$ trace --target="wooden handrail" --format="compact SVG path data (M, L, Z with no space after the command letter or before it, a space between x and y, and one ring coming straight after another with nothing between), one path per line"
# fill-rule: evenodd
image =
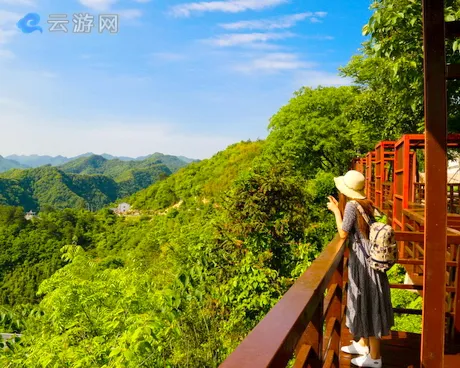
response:
M257 326L250 333L229 357L221 364L219 368L260 368L285 367L292 358L296 356L294 367L313 366L311 367L335 366L338 358L338 342L340 338L340 328L344 307L339 301L340 310L337 314L337 297L342 298L342 292L344 288L343 271L342 267L346 267L345 248L345 241L337 235L326 247L320 255ZM395 236L396 240L402 242L424 243L424 232L396 231ZM422 290L422 285L392 285L392 288ZM449 244L460 244L460 235L448 235ZM419 314L421 311L395 308L396 313ZM399 263L423 264L423 260L415 259L407 260L401 259ZM448 262L448 266L457 266L456 262ZM445 291L454 292L453 287Z
M346 242L337 235L327 246L319 256L299 279L295 283L265 317L249 334L230 356L219 366L223 368L250 368L285 367L292 357L303 335L312 327L319 327L311 325L323 319L323 307L324 295L338 269L343 264ZM318 355L322 355L321 347L322 341L322 323L318 333L316 349L306 342L298 348L297 358L312 358L321 361L323 357ZM328 362L334 354L334 350L327 350Z

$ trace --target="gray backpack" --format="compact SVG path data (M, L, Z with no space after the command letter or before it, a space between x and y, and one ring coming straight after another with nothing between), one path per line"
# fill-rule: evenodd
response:
M352 201L369 226L370 230L369 237L370 248L369 255L364 246L360 242L360 246L367 260L370 267L375 270L384 272L390 269L398 260L398 249L393 228L389 225L380 222L376 222L374 218L370 218L359 203L355 201Z

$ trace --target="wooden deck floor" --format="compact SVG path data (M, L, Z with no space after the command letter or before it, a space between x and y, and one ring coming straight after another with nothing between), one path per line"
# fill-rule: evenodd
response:
M421 335L417 334L393 331L391 337L385 337L382 341L382 348L383 368L420 368L420 357ZM445 355L445 361L444 368L460 368L460 352ZM340 368L354 367L350 361L354 356L340 352ZM341 346L349 345L352 337L345 325L343 323L341 338Z

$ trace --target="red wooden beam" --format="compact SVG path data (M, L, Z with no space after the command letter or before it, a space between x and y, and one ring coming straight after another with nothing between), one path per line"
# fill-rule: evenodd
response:
M424 286L423 311L423 322L421 356L422 366L426 368L440 368L444 367L445 319L445 302L447 231L447 107L444 8L444 0L423 0L423 18L425 101L425 166L426 170L425 209Z

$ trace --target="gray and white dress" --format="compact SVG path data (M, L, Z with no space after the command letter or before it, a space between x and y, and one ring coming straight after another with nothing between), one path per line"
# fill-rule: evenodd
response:
M350 251L348 271L348 288L347 301L346 324L352 334L356 338L380 337L389 335L391 327L394 325L394 318L392 306L389 282L386 273L375 270L369 267L359 243L359 240L369 255L369 242L360 231L358 225L358 211L355 204L348 202L345 208L343 220L342 229L349 234L350 247Z

